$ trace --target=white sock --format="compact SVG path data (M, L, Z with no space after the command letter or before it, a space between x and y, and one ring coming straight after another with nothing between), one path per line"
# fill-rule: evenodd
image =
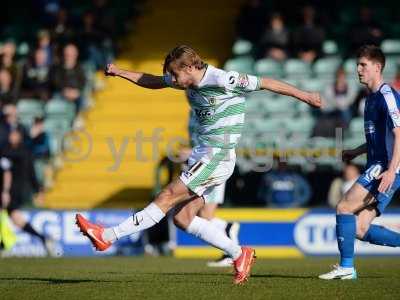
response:
M225 231L226 228L228 224L228 222L222 219L218 218L214 217L216 218L211 219L210 222L215 226L221 230Z
M192 234L213 246L223 251L230 256L235 260L241 255L241 247L237 244L232 241L224 232L215 226L209 221L203 218L196 216L185 231Z
M104 240L112 242L125 236L127 236L146 229L151 227L158 223L163 219L165 215L161 209L153 202L146 207L142 210L136 213L131 217L130 217L117 226L110 228L105 229L102 236Z

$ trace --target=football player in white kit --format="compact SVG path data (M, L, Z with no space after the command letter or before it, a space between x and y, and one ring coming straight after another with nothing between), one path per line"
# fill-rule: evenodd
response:
M84 235L88 237L97 250L104 251L116 240L153 226L163 218L169 210L175 208L174 223L180 228L228 254L233 259L234 275L233 284L242 284L248 279L255 256L255 250L250 247L241 247L227 237L225 233L208 220L197 216L198 212L210 199L216 186L223 184L231 175L234 169L236 157L235 150L244 124L245 106L245 94L257 90L265 89L281 94L293 97L314 107L321 107L321 99L319 93L306 92L286 83L269 78L263 78L231 71L225 71L204 63L198 54L190 46L180 45L170 51L164 60L163 77L139 72L122 70L113 64L107 65L106 74L110 76L116 76L126 79L139 86L151 89L176 88L188 91L190 105L200 124L198 133L200 145L194 147L189 159L189 169L163 189L149 205L115 227L106 228L90 222L80 214L76 214L76 223Z
M240 224L237 222L228 222L222 219L215 216L217 207L224 203L225 194L226 182L225 182L215 187L213 192L210 196L209 199L200 210L198 213L198 216L210 221L217 227L224 231L229 238L236 243L239 244L239 234ZM199 123L196 116L195 112L190 109L189 124L188 129L189 133L190 143L193 148L201 144L199 140L198 132L199 128ZM233 260L228 254L224 253L221 257L213 261L207 262L207 266L212 267L229 267L233 264ZM186 95L189 100L190 95L186 90ZM187 152L185 148L184 150L185 154Z

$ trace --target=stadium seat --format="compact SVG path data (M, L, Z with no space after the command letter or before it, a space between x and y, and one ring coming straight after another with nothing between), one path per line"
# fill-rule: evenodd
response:
M364 131L364 119L361 117L356 117L358 118L353 118L351 121L349 129L352 136L360 136L361 133L361 136Z
M357 70L356 59L354 58L348 58L344 63L344 69L348 77L352 77L356 76Z
M288 97L286 96L280 96L278 97L270 98L266 100L265 109L266 113L271 117L293 117L296 111L295 108L295 102Z
M52 155L56 155L60 153L63 147L63 142L65 134L71 130L71 124L68 119L58 118L46 118L45 121L45 130L48 134L49 136L50 150Z
M327 40L323 42L323 46L322 46L324 54L327 55L337 55L338 53L338 46L336 42L332 40Z
M60 119L67 120L70 122L72 122L75 116L75 106L73 103L60 99L52 99L46 104L45 108L46 118L55 119Z
M329 79L334 77L335 73L341 62L342 61L338 58L334 57L329 57L331 58L322 58L316 61L314 65L313 64L313 69L315 77L320 78L327 78Z
M285 120L286 126L288 133L291 137L304 139L305 138L309 137L313 129L314 125L315 122L313 118L299 117L301 118L295 118L287 119Z
M313 78L311 79L307 79L303 81L302 82L302 88L305 90L310 91L321 92L325 89L327 85L330 81L320 80L322 79L317 78Z
M400 66L400 56L396 56L398 55L394 56L390 56L386 58L385 67L383 72L384 78L388 80L388 81L392 81L397 71Z
M282 67L281 63L277 62L276 60L265 58L266 59L261 59L255 62L254 68L256 75L261 76L267 76L275 78L279 78L282 77L283 73Z
M237 56L250 55L250 54L253 49L253 45L250 41L246 40L238 39L240 40L235 41L232 47L232 51L235 56Z
M24 126L29 127L33 124L34 119L37 117L42 117L44 116L44 112L43 105L39 100L33 99L20 99L17 104L17 109L20 121Z
M224 68L225 70L230 71L235 71L243 73L251 74L255 73L253 71L253 66L254 62L253 58L245 56L246 57L241 57L230 59L225 63Z
M311 69L310 64L298 59L289 59L285 62L284 67L285 76L288 78L298 79L301 78L306 78L311 77Z
M381 47L382 51L387 55L400 54L400 40L396 39L387 39L382 42Z

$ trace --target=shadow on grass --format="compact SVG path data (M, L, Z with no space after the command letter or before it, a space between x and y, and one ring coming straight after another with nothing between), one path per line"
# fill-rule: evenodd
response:
M7 278L0 278L0 282L3 281L29 281L36 282L34 281L45 282L51 284L71 284L93 282L97 282L95 283L102 282L113 282L115 281L105 280L85 279L69 279L49 278L28 278L14 277L11 277Z

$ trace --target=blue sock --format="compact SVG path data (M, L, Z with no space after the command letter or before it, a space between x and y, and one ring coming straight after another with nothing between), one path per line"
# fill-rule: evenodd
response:
M400 233L395 232L388 229L382 226L376 225L370 225L370 227L368 231L365 235L362 240L365 241L369 242L369 243L378 245L394 247L400 247Z
M339 214L336 217L336 231L338 246L340 253L340 267L354 267L354 247L356 232L356 220L355 215Z

